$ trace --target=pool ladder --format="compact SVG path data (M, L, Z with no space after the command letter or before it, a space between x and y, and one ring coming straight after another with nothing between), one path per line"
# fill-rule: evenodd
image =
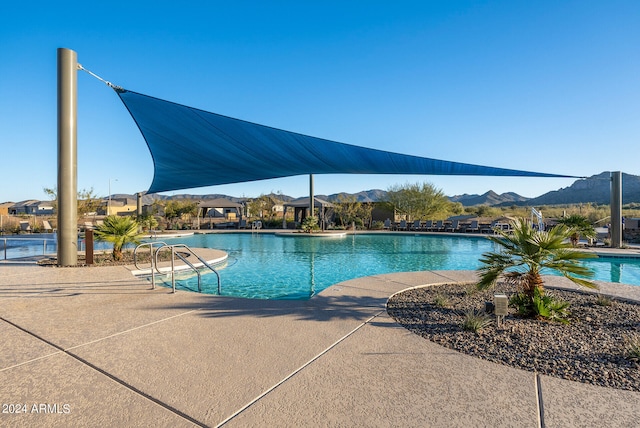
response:
M176 257L183 262L197 274L198 282L198 292L202 292L201 281L201 273L199 269L185 257L192 255L205 267L209 269L216 274L217 280L217 289L219 296L221 293L221 282L219 273L206 261L185 244L176 244L170 245L162 241L156 241L154 242L144 243L137 246L134 251L134 264L138 270L143 270L138 266L137 259L137 251L142 247L149 246L151 265L151 273L152 289L155 289L155 271L159 274L163 274L158 267L158 255L161 250L166 249L170 249L171 253L171 258L170 273L173 293L176 293L175 282L175 263ZM154 244L158 246L154 253ZM175 251L179 249L184 251Z

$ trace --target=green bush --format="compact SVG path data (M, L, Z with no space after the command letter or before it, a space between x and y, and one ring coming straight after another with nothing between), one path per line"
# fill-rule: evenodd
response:
M320 228L318 224L318 218L314 216L307 216L303 221L301 227L303 231L307 233L311 233L312 231L319 230Z
M549 294L544 295L536 288L534 292L533 298L522 292L514 294L510 299L509 304L517 309L519 315L526 317L534 317L540 319L545 319L553 321L558 321L564 323L568 323L569 309L570 303L556 298Z
M381 221L380 221L377 220L372 222L371 227L372 230L380 230L384 229L384 223Z

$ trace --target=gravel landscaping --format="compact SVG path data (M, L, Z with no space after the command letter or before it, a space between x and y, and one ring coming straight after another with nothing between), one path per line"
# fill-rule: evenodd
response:
M570 324L518 318L513 308L499 327L495 322L477 332L463 330L464 313L470 310L484 310L486 301L492 301L494 292L505 292L508 296L512 290L499 285L495 290L479 292L474 286L456 285L439 285L410 290L395 295L388 302L388 313L400 324L411 331L440 345L486 360L542 374L580 382L626 390L640 391L640 364L627 353L630 338L640 344L640 305L630 302L598 298L598 294L549 289L546 293L570 302Z

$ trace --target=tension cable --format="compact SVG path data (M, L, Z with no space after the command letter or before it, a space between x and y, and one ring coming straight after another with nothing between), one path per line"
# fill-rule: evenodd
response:
M107 81L89 70L85 68L80 64L78 63L77 65L78 69L84 71L90 75L101 81L113 89L118 92L121 92L125 90L122 87L115 85L108 81Z

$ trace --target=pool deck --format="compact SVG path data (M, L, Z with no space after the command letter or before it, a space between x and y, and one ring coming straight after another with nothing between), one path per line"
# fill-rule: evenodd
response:
M132 267L44 268L24 263L0 263L0 402L0 426L27 427L119 426L138 427L226 426L231 427L274 426L539 427L637 427L640 420L640 393L604 388L554 378L491 363L441 347L398 326L384 311L390 295L407 288L429 284L474 281L474 271L434 271L377 275L336 284L308 301L269 301L229 298L185 292L171 293L166 287L152 290L149 283L131 275ZM602 283L603 292L640 300L640 287ZM550 285L571 286L565 278L549 277Z

